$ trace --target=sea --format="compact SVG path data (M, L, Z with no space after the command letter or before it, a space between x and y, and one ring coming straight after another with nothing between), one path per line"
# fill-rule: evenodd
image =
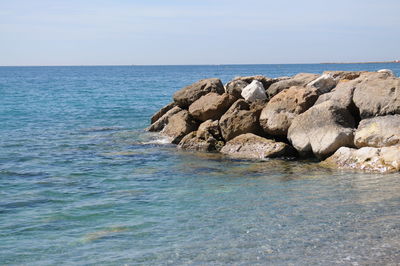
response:
M320 168L315 161L299 161L275 159L262 162L231 159L220 154L187 152L178 150L157 133L145 132L152 114L172 100L173 93L183 87L203 78L218 77L225 83L237 76L264 75L269 77L290 76L300 72L321 73L326 70L368 70L391 69L400 77L400 63L377 63L371 64L214 65L188 66L70 66L48 67L0 67L0 265L400 265L400 174L373 174Z

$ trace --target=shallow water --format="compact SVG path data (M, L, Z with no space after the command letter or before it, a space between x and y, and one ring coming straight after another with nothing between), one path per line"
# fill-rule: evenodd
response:
M397 264L400 260L400 174L379 175L325 169L310 161L301 162L278 160L259 162L232 160L221 155L177 151L174 146L166 144L158 135L144 132L151 114L169 101L174 91L199 79L212 76L219 77L225 82L237 75L261 74L273 77L306 72L320 73L324 70L376 70L387 67L400 74L400 64L354 65L269 65L136 67L0 67L0 264L50 265L69 264L135 265L142 264L215 264L332 265Z

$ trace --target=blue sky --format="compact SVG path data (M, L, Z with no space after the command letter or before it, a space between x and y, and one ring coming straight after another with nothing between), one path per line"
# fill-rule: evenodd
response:
M67 1L47 0L0 0L0 65L113 65L146 64L244 64L341 62L391 60L400 59L400 0L347 0L325 1L308 0L298 1L278 0L274 1L264 0L231 1L225 0L204 0L200 1L182 0L163 1L157 0L130 1L126 0L71 0Z

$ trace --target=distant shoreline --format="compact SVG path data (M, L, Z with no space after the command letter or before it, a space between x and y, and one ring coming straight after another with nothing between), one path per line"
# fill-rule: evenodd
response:
M396 60L392 61L378 61L362 62L328 62L318 63L321 64L369 64L386 63L400 63L400 60Z

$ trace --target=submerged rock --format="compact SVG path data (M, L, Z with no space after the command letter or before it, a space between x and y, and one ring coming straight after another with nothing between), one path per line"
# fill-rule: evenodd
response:
M262 109L255 107L250 109L250 104L241 98L240 100L236 101L221 118L219 121L220 126L222 135L225 141L227 141L239 135L247 133L254 133L256 134L262 132L261 128L259 124L259 116Z
M204 79L185 87L178 91L174 94L173 98L177 105L182 108L186 109L194 102L202 96L212 92L220 94L224 93L224 87L220 79L214 78Z
M353 129L355 125L354 119L348 110L338 105L331 101L327 101L317 105L315 105L305 112L297 116L293 121L288 131L288 139L300 154L312 153L319 158L324 158L334 153L339 147L346 146L352 147L354 138L353 133Z
M241 95L247 102L254 102L258 100L266 100L267 98L267 94L266 96L265 90L262 83L256 80L253 80L251 83L242 90Z
M367 119L361 121L355 133L355 146L359 148L368 146L373 147L382 147L395 145L400 143L400 115L387 115L389 116L384 116Z
M287 144L282 142L278 142L255 135L251 133L247 133L238 136L227 142L225 146L221 149L221 153L226 154L233 157L247 159L262 159L278 157L291 156L295 155L295 150Z
M365 147L358 149L354 149L346 147L343 147L339 149L330 157L325 160L322 165L336 168L349 169L353 169L362 170L370 172L379 172L384 173L395 172L400 171L400 146L394 146L379 148L369 147Z
M286 136L288 130L293 120L297 115L302 113L311 107L318 98L318 94L313 90L309 90L303 87L295 86L284 90L272 97L265 107L263 109L260 116L260 123L265 132L272 135L279 135Z
M227 93L220 95L216 93L212 92L201 97L189 106L189 113L196 119L201 121L205 121L209 119L217 120L228 110L231 105L235 102L236 98L231 95Z
M161 132L163 134L171 138L171 142L175 144L178 144L184 136L197 129L198 125L198 124L191 116L188 111L184 110L183 110L179 112L170 117L168 123Z

